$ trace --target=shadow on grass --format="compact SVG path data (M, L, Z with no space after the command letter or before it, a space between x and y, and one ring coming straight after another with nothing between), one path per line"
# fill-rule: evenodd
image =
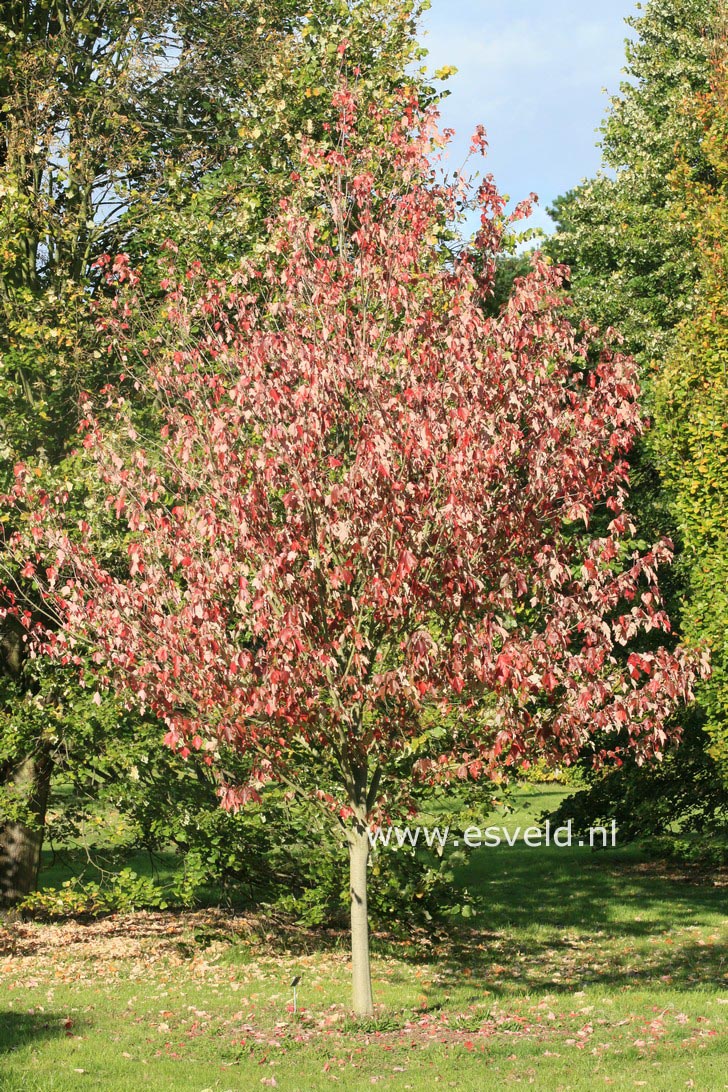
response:
M59 1013L46 1011L41 1013L6 1011L0 1013L0 1056L22 1048L40 1039L63 1037L69 1034L66 1024L66 1018Z
M723 914L726 909L726 891L706 883L691 882L688 873L667 874L656 862L648 862L636 848L592 851L587 848L531 848L520 843L513 847L501 846L495 849L474 851L466 866L459 871L458 880L470 890L483 923L493 930L508 928L522 930L538 925L559 928L607 928L634 936L651 935L658 929L688 926L704 914Z
M453 947L439 967L437 986L446 991L455 986L462 987L464 971L469 975L474 988L470 1001L482 1001L484 990L501 999L530 993L571 994L595 985L608 990L673 988L683 990L702 990L724 986L727 963L725 950L691 943L681 946L675 951L652 952L646 957L643 953L626 951L622 954L605 951L601 957L566 946L560 948L551 944L516 944L510 953L504 945L475 942L476 946Z
M501 996L538 990L570 993L592 983L614 988L665 985L694 989L726 984L728 953L717 932L724 923L728 901L725 888L691 882L689 875L670 874L643 859L638 850L607 850L532 848L519 844L474 852L457 878L471 892L477 917L472 928L454 927L438 954L442 962L438 981L441 988L463 980L464 970L479 987ZM713 941L684 932L676 938L673 931L697 927L716 931Z

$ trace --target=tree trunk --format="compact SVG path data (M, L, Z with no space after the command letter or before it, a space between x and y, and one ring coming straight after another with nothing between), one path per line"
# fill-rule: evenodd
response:
M369 841L366 825L359 820L348 832L350 865L351 926L353 1009L356 1014L364 1016L373 1014L373 1003L371 982L367 901L367 868L369 853Z
M0 831L0 905L12 906L34 890L37 883L52 769L52 760L46 748L41 745L38 753L22 760L13 773L11 779L13 786L19 797L26 799L31 822L9 821Z

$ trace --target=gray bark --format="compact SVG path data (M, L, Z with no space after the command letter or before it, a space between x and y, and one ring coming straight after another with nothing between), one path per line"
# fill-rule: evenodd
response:
M373 1003L370 966L367 900L367 869L369 853L369 841L365 824L360 821L348 831L350 866L351 926L353 1009L357 1015L367 1016L373 1014Z

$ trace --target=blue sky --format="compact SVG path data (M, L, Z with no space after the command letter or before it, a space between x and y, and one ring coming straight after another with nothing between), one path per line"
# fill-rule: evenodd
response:
M448 159L453 168L459 166L475 125L481 121L487 130L490 152L483 169L492 171L500 190L517 200L535 190L541 200L530 224L553 230L546 208L554 198L597 170L600 158L597 129L607 105L607 94L618 90L624 64L624 39L630 32L623 19L637 9L633 0L452 0L434 0L424 19L424 43L429 50L428 67L431 71L449 63L459 69L446 85L451 92L442 107L442 124L456 129L457 136Z

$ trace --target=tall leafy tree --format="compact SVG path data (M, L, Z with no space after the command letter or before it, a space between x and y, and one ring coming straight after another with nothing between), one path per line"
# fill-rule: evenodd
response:
M597 764L633 749L645 760L663 751L669 715L691 692L694 663L661 645L628 647L640 634L669 632L655 571L671 554L665 541L635 554L626 502L626 455L641 427L634 363L577 332L563 315L562 271L537 258L497 317L485 314L481 301L492 289L504 227L503 202L488 178L471 200L482 221L474 246L447 260L440 241L468 194L462 184L437 186L431 173L432 119L410 98L391 111L367 110L359 129L357 99L343 82L334 99L340 118L328 141L302 149L309 179L283 203L266 260L246 262L232 279L173 282L166 306L171 335L152 352L147 377L164 413L157 444L140 447L132 409L118 392L110 396L117 423L106 437L90 409L86 440L113 510L130 531L127 566L122 573L94 554L93 529L63 517L64 495L38 489L26 467L17 467L13 498L28 518L9 542L61 627L47 635L52 653L119 687L166 723L168 745L218 770L222 805L236 810L277 781L320 801L349 854L354 1010L372 1012L367 915L367 868L370 828L408 810L416 782L498 776L539 756L570 762L588 746ZM226 754L248 758L248 779L231 782ZM585 530L596 513L609 515L603 534Z
M683 614L683 632L691 641L708 640L713 653L712 679L701 687L701 702L705 710L712 751L728 780L728 265L725 242L728 237L728 79L725 13L715 29L711 90L694 103L694 113L704 126L703 153L712 167L710 177L696 181L687 161L676 174L676 184L683 201L680 218L692 228L700 275L690 316L680 324L673 346L658 369L656 381L656 449L681 538L687 586Z
M676 474L660 438L677 404L657 396L654 384L680 330L687 330L702 291L703 261L694 223L694 212L686 207L685 190L712 192L718 183L719 169L705 139L705 125L696 106L709 91L719 7L718 0L649 0L638 15L628 20L635 37L626 43L627 79L611 102L601 129L604 170L555 202L552 212L558 229L546 248L554 257L571 265L571 292L576 309L601 325L615 325L639 363L646 404L655 424L630 455L634 508L647 535L659 527L675 540L679 558L665 589L670 612L680 632L683 612L688 630L695 636L692 569L684 521L668 483ZM707 754L702 712L696 710L690 721L691 747L682 768L678 756L674 767L685 772L686 792L706 793L708 784L717 806L722 807L725 794L713 762ZM610 777L607 792L627 794L652 791L639 769L626 769ZM687 399L678 416L690 413L688 392L682 381L674 389ZM605 791L599 788L594 795L594 806L601 815ZM711 601L719 615L724 610L718 590ZM675 381L675 367L667 369Z

